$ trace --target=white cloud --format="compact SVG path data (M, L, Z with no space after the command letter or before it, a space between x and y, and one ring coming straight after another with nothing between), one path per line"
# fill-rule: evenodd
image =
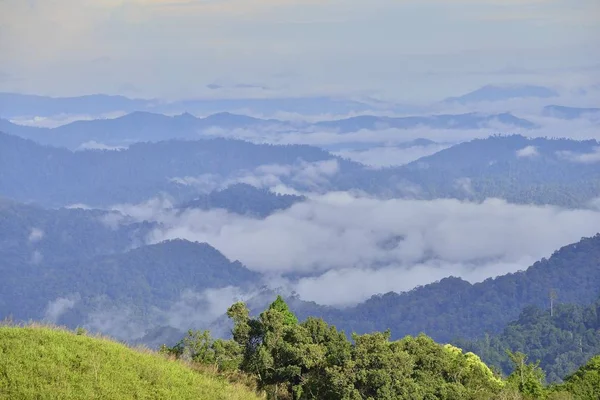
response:
M92 207L88 205L81 203L74 203L76 204L71 204L64 207L67 209L74 209L91 210L92 208Z
M142 338L149 330L159 327L169 326L184 331L191 329L208 329L211 323L224 315L228 307L237 301L245 301L256 295L257 291L248 291L232 286L207 289L199 292L183 288L179 298L163 309L155 307L143 313L128 306L113 302L104 297L91 298L92 310L86 316L84 327L93 332L101 332L121 340L134 340ZM67 299L60 299L53 303L52 313L46 313L60 315L69 308L73 307L75 303ZM215 335L228 336L228 332L214 332L211 328L211 333Z
M539 153L536 147L534 146L527 146L523 148L516 151L517 158L518 157L534 157L539 155Z
M277 188L286 192L290 191L284 181L300 185L308 190L321 191L327 188L330 179L339 172L338 160L333 159L316 162L309 162L301 161L292 165L271 164L258 166L253 170L242 170L225 177L215 174L204 174L197 176L176 177L171 178L171 182L187 186L193 186L203 192L209 192L213 190L222 189L237 183L244 183L259 188Z
M79 300L79 296L73 296L69 297L62 297L50 302L49 303L46 309L44 320L52 323L56 323L63 314L74 307Z
M142 316L132 308L121 304L114 305L102 299L97 299L97 304L95 310L87 314L85 322L82 326L90 332L99 332L110 336L120 340L134 340L142 337L150 326L152 326L152 321L148 321L148 316Z
M561 151L557 152L557 155L569 161L577 163L590 164L600 162L600 147L596 147L593 152L587 153L578 153L570 151Z
M455 183L455 187L456 187L464 191L465 193L470 195L474 193L472 186L472 183L471 178L465 177L460 178L456 179Z
M120 117L126 114L125 112L115 112L111 113L96 115L59 114L48 117L43 117L39 116L29 117L22 117L11 119L10 122L20 125L47 128L53 128L68 124L77 121L86 121L98 119L112 119Z
M301 279L297 282L291 283L290 287L302 298L307 298L320 304L342 307L355 304L368 299L375 294L382 294L392 291L396 293L411 290L417 286L426 284L442 279L451 275L461 277L473 283L482 281L488 278L523 270L537 260L531 257L524 257L514 262L502 262L495 261L479 263L450 263L437 260L413 265L409 267L397 266L388 266L380 269L358 268L351 268L327 271L323 275Z
M245 301L253 295L237 287L227 286L229 287L208 289L200 292L196 292L188 289L183 291L179 299L172 304L169 308L162 313L161 322L169 326L185 331L189 329L200 329L205 328L212 322L225 314L228 308L234 303L238 301Z
M404 290L450 275L460 276L473 280L479 280L529 266L533 260L548 256L559 247L596 233L600 224L600 212L593 210L567 210L556 207L507 204L504 200L491 199L478 204L447 199L428 201L404 200L381 200L342 193L330 193L325 195L312 195L309 200L260 220L232 214L219 210L208 211L190 210L180 214L166 210L158 212L153 218L161 224L148 238L151 243L177 238L209 243L224 253L228 258L240 260L251 269L269 274L296 274L313 276L297 282L297 290L307 299L323 298L316 289L322 282L332 282L333 277L339 277L339 286L355 287L360 281L366 285L363 291L347 290L349 297L336 301L332 296L326 301L337 304L358 301L371 294L393 289ZM374 280L364 283L364 277L373 270ZM322 280L312 279L325 273Z
M163 210L172 208L173 204L172 199L165 195L153 198L143 203L135 205L125 204L120 204L112 206L110 210L119 212L122 216L127 215L139 220L148 220L159 213ZM109 217L109 221L111 221L111 217Z
M29 235L28 240L30 243L34 243L39 241L43 239L44 235L45 235L43 230L39 228L33 227L35 228L32 228Z
M94 141L90 141L83 143L76 149L80 151L85 150L97 150L114 151L118 151L126 149L126 147L122 146L111 146L101 143Z

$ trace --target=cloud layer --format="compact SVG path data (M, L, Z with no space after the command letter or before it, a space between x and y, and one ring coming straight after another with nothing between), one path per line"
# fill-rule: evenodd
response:
M151 217L162 224L147 240L152 243L177 238L209 243L224 253L228 258L240 260L251 269L272 276L287 276L287 284L304 298L327 304L343 305L358 302L377 292L409 290L418 285L425 284L450 275L460 276L475 281L525 268L538 259L548 256L559 247L596 233L600 224L600 212L593 210L568 210L548 206L544 207L509 204L502 200L490 199L478 204L451 200L417 201L396 199L386 200L354 196L347 193L329 193L325 195L314 195L307 201L261 220L230 214L222 210L202 211L193 209L180 214L166 209L155 211ZM148 213L137 213L148 218Z

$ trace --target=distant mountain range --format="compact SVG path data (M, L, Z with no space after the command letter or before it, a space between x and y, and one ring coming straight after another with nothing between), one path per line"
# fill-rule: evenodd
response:
M487 85L469 93L456 97L451 97L444 100L447 103L454 103L465 104L481 102L490 102L503 101L518 98L540 98L545 99L559 96L558 92L547 87L531 85Z
M125 146L138 142L151 142L172 139L196 139L219 134L219 130L226 132L238 129L245 130L279 132L283 134L290 132L303 132L326 131L346 133L364 130L405 129L425 128L434 129L492 129L527 130L537 128L536 124L508 113L492 114L469 113L465 114L404 117L384 117L367 115L337 120L308 123L293 122L271 119L262 119L228 113L213 114L205 118L197 118L188 113L173 117L145 112L135 112L118 118L83 121L78 121L52 129L18 125L5 120L0 120L0 130L47 145L67 147L73 149L92 144L108 146Z
M375 103L371 101L366 102L325 96L311 97L254 98L221 99L217 98L193 99L168 102L155 99L132 99L125 97L100 94L72 97L55 97L10 93L0 93L0 118L35 117L50 117L64 115L97 116L104 114L118 112L130 113L137 111L143 111L159 113L175 113L190 112L200 114L209 114L223 112L238 112L243 111L261 114L273 114L279 112L286 112L318 115L325 111L336 114L344 114L371 111L387 105L380 102Z
M543 115L568 120L581 118L586 116L590 116L600 118L600 108L589 108L571 107L555 105L550 105L543 108Z
M357 163L340 158L318 148L304 145L282 146L253 144L239 140L217 139L190 141L175 140L153 143L137 143L122 151L72 151L44 146L10 135L0 133L0 194L24 202L33 202L52 207L81 203L103 208L118 203L139 203L164 192L178 204L234 183L253 183L258 186L280 183L300 191L357 190L383 197L400 197L418 199L449 198L477 201L492 197L502 198L515 203L553 204L569 207L586 206L600 194L600 159L598 142L563 139L529 139L522 136L498 136L461 143L403 166L374 170Z
M324 113L339 115L358 113L366 114L376 110L385 110L389 112L414 113L422 113L427 107L400 105L367 97L354 98L340 98L327 96L290 97L268 98L209 98L172 101L164 101L156 99L133 99L122 96L99 94L71 97L57 97L12 93L0 93L0 117L4 119L65 116L94 117L118 112L123 113L131 113L137 111L172 114L180 114L186 112L203 115L225 112L236 113L250 113L264 115L273 115L279 112L307 115L320 115ZM556 90L542 86L530 85L487 85L461 96L446 98L445 103L471 104L479 102L490 102L507 100L517 98L538 98L545 99L560 96ZM215 89L220 87L214 84Z
M237 140L217 139L193 141L168 141L156 143L137 143L122 151L89 151L73 152L65 149L42 146L31 141L0 133L0 193L23 202L32 202L47 206L64 206L81 203L96 207L108 206L120 203L139 203L164 192L178 201L188 200L240 175L255 174L254 169L263 165L274 164L284 166L282 181L293 179L295 175L285 174L290 169L296 168L299 174L306 163L333 162L332 167L349 173L364 168L359 164L339 159L320 149L304 145L284 146L259 145ZM305 179L294 181L297 188L311 188L310 176ZM208 180L208 190L199 188L201 179Z

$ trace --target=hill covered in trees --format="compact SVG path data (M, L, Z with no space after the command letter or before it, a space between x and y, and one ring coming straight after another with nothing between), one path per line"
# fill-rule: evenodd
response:
M257 274L245 268L241 263L230 261L210 245L179 240L174 240L140 247L121 253L98 256L87 259L33 264L25 262L19 265L23 268L13 268L11 263L5 262L0 264L0 271L4 278L0 282L0 315L18 320L39 319L47 318L54 322L75 326L89 322L90 314L96 311L113 312L129 310L141 319L140 323L149 324L149 318L174 304L190 291L201 292L206 289L226 287L232 285L243 287L256 284L260 278ZM105 332L110 326L103 326ZM65 305L56 309L59 304Z
M501 334L494 336L487 335L482 339L473 342L463 341L454 341L456 345L481 356L486 363L499 367L505 373L509 373L513 364L505 350L522 352L529 355L530 359L540 362L539 366L544 370L549 381L559 381L564 377L573 373L595 355L600 354L600 300L588 306L561 304L554 306L552 310L542 309L534 306L526 307L517 320L508 324Z
M600 167L596 157L599 144L596 140L580 141L567 139L529 138L518 135L497 136L461 143L393 170L417 187L421 192L421 198L435 198L446 197L479 201L493 197L502 198L515 203L554 204L569 207L583 207L596 197L600 189Z
M333 174L339 170L348 173L363 169L359 164L342 160L318 148L300 145L280 146L254 144L238 140L212 139L193 141L170 141L155 143L138 143L122 151L70 151L66 149L39 145L32 141L0 133L0 194L21 202L32 202L52 207L83 203L93 207L104 207L122 203L138 203L143 202L161 193L166 193L178 201L194 198L205 189L201 183L208 183L209 192L213 189L212 185L250 174L273 174L273 169L254 171L258 167L269 165L282 165L278 170L283 181L291 180L298 175L290 173L295 170L300 172L308 164L328 161L333 164L327 165ZM311 176L304 175L305 180L295 179L295 187L308 189L312 184Z
M222 190L216 190L188 202L184 203L177 208L184 209L196 208L205 210L219 208L235 213L252 217L264 218L276 211L287 209L296 203L305 200L305 196L288 195L284 195L273 193L266 189L260 189L248 184L240 183L229 186Z

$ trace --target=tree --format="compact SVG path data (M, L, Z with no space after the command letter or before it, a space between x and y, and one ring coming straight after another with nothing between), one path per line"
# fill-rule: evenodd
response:
M513 363L514 367L514 371L508 378L508 383L514 387L518 388L519 392L534 399L540 399L544 397L544 387L545 375L543 371L539 366L539 362L535 363L536 364L527 363L527 356L524 354L519 352L513 353L507 350L507 354Z
M600 392L600 355L593 358L585 365L573 374L566 378L564 384L553 388L558 392L563 392L565 391L572 394L577 399L597 399Z
M185 337L174 346L170 348L163 345L161 348L162 353L173 355L181 359L188 361L193 361L205 365L213 365L217 367L219 371L233 371L238 369L242 360L242 349L239 344L232 340L212 339L209 331L199 331L189 330L187 336Z
M557 292L555 289L551 289L549 294L550 300L550 307L551 317L555 316L554 315L554 302L558 297Z

